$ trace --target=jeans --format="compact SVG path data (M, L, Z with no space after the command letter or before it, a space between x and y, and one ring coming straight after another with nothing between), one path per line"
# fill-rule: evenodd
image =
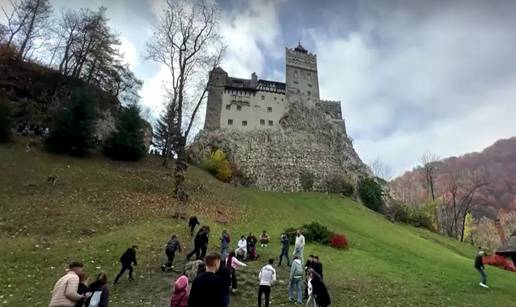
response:
M290 262L288 252L288 250L284 249L283 250L282 248L281 253L279 257L279 265L281 265L283 257L286 257L287 261L287 265L290 266Z
M120 272L117 276L114 281L115 285L117 283L119 279L125 272L127 269L129 272L129 279L131 280L133 279L132 275L133 271L133 267L129 264L130 265L122 264L122 267Z
M294 290L297 291L297 302L298 304L302 304L302 286L303 282L302 278L294 278L290 281L289 294L289 301L293 301L294 299Z
M228 247L226 246L221 246L221 253L220 251L221 257L223 260L226 259L227 255Z
M173 262L175 257L175 251L168 251L167 249L166 254L168 259L166 263L165 264L166 268L171 268L173 266Z
M229 294L228 294L224 296L224 307L228 307L230 302L230 298Z
M300 259L303 264L304 262L304 248L296 248L294 253L294 257L296 257L296 256Z
M231 284L231 288L234 290L236 290L238 286L237 282L236 269L235 270L232 266L230 269Z
M486 284L487 284L487 276L483 268L477 268L477 269L479 272L481 276L481 283Z
M310 295L308 298L306 305L306 307L313 306L313 307L317 307L317 305L315 301L315 297L314 299L313 295Z
M262 306L261 301L262 303L262 295L265 295L265 307L269 307L270 297L271 291L271 287L269 286L264 285L260 285L258 293L258 307L260 307Z

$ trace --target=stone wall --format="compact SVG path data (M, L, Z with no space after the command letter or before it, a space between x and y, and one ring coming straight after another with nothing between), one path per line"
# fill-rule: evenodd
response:
M222 129L210 131L204 130L196 137L195 141L189 148L190 159L194 162L198 162L209 155L211 151L217 148L223 149L231 161L236 164L245 177L249 178L253 186L263 190L276 191L301 191L300 174L304 171L308 171L314 175L314 190L323 191L325 179L335 174L347 176L355 185L359 178L372 175L370 171L355 152L343 126L329 120L329 116L317 109L301 103L291 105L288 111L280 122L281 130L260 130L245 132Z

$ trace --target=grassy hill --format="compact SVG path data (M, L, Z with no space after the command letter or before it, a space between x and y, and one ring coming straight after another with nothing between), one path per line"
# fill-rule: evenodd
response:
M17 144L0 145L0 306L47 306L53 284L63 273L67 263L73 260L84 261L91 276L100 270L106 271L112 280L118 271L118 257L129 245L138 244L138 264L135 273L136 280L130 284L125 278L116 286L111 288L111 306L167 306L173 273L161 273L160 266L164 257L162 248L171 234L178 234L186 246L191 246L185 221L171 217L175 212L196 213L204 224L211 225L210 249L218 250L218 236L224 227L230 231L234 242L239 235L252 231L257 234L266 228L275 239L283 229L317 221L338 232L346 234L351 243L351 248L341 251L318 245L307 244L305 254L319 254L325 266L325 279L335 306L514 306L516 289L516 274L489 267L488 272L491 289L481 289L478 285L478 275L472 266L474 248L420 229L394 224L350 199L315 193L264 193L252 189L236 188L219 182L199 169L191 167L187 182L193 198L187 208L180 208L171 197L172 176L159 166L159 161L151 158L140 164L111 162L100 157L81 159L51 155L36 149L26 153L23 141L19 139ZM253 262L238 275L241 287L233 297L231 306L256 306L257 273L267 257L276 257L279 253L279 239L267 248L258 248L263 261ZM286 286L289 271L283 266L278 271L280 281L273 289L273 306L288 305ZM46 182L49 175L58 176L55 186ZM176 267L183 264L184 253L177 257ZM229 220L225 227L215 220Z

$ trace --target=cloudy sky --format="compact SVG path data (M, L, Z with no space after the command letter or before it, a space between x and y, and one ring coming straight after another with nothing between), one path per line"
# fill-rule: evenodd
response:
M222 16L221 30L229 49L222 67L233 76L247 77L254 71L262 78L284 81L284 46L294 47L300 39L307 50L317 53L321 98L341 101L349 135L354 139L355 148L366 163L378 158L391 167L395 176L417 165L423 152L430 151L443 157L481 150L501 138L516 136L516 0L498 1L411 0L401 1L379 0L333 1L292 0L266 1L219 0ZM120 33L126 58L136 73L145 83L142 93L142 103L156 113L162 108L161 85L166 72L155 64L144 60L145 42L150 38L159 13L160 0L51 0L57 11L67 8L106 6L112 27Z

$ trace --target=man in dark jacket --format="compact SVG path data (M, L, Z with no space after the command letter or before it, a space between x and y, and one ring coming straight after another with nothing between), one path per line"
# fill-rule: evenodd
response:
M487 285L487 275L486 275L484 266L483 261L483 257L485 254L481 247L478 247L478 251L476 257L475 256L474 266L480 274L481 276L480 286L484 288L489 288Z
M313 294L315 299L315 301L318 307L326 307L330 305L331 304L331 300L327 289L325 285L320 276L316 273L315 272L312 276L311 282L313 290Z
M191 216L193 217L190 217L188 225L190 229L191 236L193 236L195 228L198 225L200 225L200 223L196 216Z
M217 253L211 253L206 256L205 262L206 264L206 272L201 274L196 277L192 284L188 302L188 307L225 307L225 294L227 290L225 288L225 282L222 277L215 274L220 269L221 256Z
M132 264L137 265L136 258L136 251L137 247L138 246L134 245L132 247L128 248L122 256L121 255L120 261L122 265L121 271L120 272L115 279L113 284L117 284L117 283L119 279L124 273L127 269L129 272L129 281L133 281L132 272L133 274L133 269Z
M312 267L316 273L320 276L321 280L323 280L323 265L320 260L318 255L313 257L314 263L313 261Z
M280 240L281 248L281 253L279 257L279 262L278 266L281 266L282 261L283 257L286 257L287 261L287 265L290 266L289 253L289 246L290 242L288 237L284 232L281 236L281 242Z
M231 279L231 275L230 271L226 265L224 260L221 260L219 269L216 273L216 275L221 277L224 283L224 291L225 289L224 296L225 294L224 305L225 307L229 306L230 300L230 293Z
M181 245L176 235L173 235L166 245L165 251L167 258L168 259L166 263L162 265L162 270L163 272L168 271L173 268L174 268L173 263L175 257L175 253L177 252L181 252Z
M196 255L196 259L203 259L206 254L209 238L209 228L206 226L201 228L197 234L194 239L194 247L192 251L187 255L187 260L190 261L190 259L194 254Z

